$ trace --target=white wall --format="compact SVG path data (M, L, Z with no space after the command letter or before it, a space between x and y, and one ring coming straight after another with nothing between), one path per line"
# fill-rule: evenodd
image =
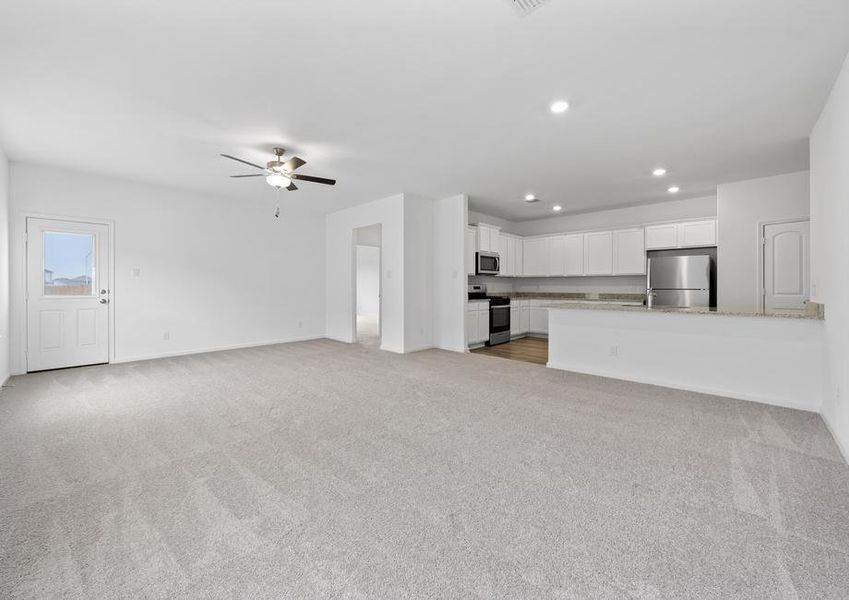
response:
M716 216L716 197L707 197L679 200L671 200L650 204L614 209L588 212L536 220L518 222L513 225L510 232L526 236L588 230L622 228L658 222L693 219Z
M467 197L462 195L434 201L433 234L433 302L434 310L433 345L443 349L461 352L465 351L465 307L467 295L467 279L465 275L465 228L467 212Z
M239 200L165 188L34 165L12 163L11 174L12 238L12 310L13 372L24 371L24 226L27 213L112 220L114 224L115 277L112 308L115 315L115 361L121 361L317 337L324 335L324 222L321 216L295 212L284 206L280 219L272 218L273 201ZM140 277L132 277L133 268L140 268ZM170 332L170 340L163 339L166 331Z
M382 262L381 285L381 348L397 352L404 352L404 196L400 194L328 214L325 219L325 279L326 291L325 308L326 334L329 338L351 343L355 341L354 303L355 293L353 278L353 271L355 263L354 248L354 229L377 224L381 225Z
M1 147L0 149L0 385L4 384L10 373L10 293L9 260L9 163Z
M824 361L823 322L816 320L763 317L749 317L664 313L553 309L549 315L549 366L561 369L813 411L819 411L822 403Z
M355 231L355 241L357 245L377 247L381 247L381 228L379 224L366 227L360 228Z
M404 291L405 323L404 353L434 347L433 325L434 321L433 292L434 247L433 232L434 204L432 200L409 194L404 194Z
M811 291L813 300L825 305L825 337L830 377L823 404L823 415L842 449L845 458L849 460L849 344L849 228L849 56L811 135L811 252L812 266Z
M377 319L379 314L380 252L380 248L373 246L357 245L356 249L357 273L356 279L357 291L357 315Z
M794 173L721 185L717 189L718 248L717 257L718 308L752 310L759 309L759 295L761 276L759 259L761 252L759 224L774 220L804 218L809 217L809 172Z
M328 337L347 342L354 342L353 304L354 291L351 279L353 270L353 229L379 223L382 227L381 319L381 349L402 353L436 347L463 351L465 285L464 268L465 197L461 196L438 201L410 194L400 194L329 214L326 218L326 320Z

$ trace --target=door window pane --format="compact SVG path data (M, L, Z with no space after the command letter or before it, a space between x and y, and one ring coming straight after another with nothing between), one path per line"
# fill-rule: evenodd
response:
M94 274L95 270L95 235L86 233L43 232L43 257L44 295L81 296L92 296L95 288Z

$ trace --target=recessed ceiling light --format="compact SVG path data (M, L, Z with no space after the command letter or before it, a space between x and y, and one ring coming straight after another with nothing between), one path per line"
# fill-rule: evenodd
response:
M665 168L659 167L661 168L657 168L652 171L652 175L656 177L661 177L665 175L666 175L667 171Z
M554 205L553 207L553 211L555 212L559 212L561 211L563 207L560 205Z
M537 201L537 199L535 195L533 194L527 194L524 199L525 199L526 202L533 202Z
M670 186L667 191L671 194L675 194L679 192L680 190L681 189L677 186Z
M557 100L551 104L550 109L552 113L558 114L566 112L570 107L570 103L565 100Z

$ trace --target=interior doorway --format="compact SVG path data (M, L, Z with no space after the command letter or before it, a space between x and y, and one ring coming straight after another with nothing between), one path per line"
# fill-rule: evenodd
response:
M104 363L109 362L111 277L110 260L110 230L108 224L37 218L27 218L26 223L26 340L26 368L28 372Z
M358 343L380 347L381 331L381 267L382 231L380 223L354 230L354 252L355 256L354 267L355 295L355 338Z

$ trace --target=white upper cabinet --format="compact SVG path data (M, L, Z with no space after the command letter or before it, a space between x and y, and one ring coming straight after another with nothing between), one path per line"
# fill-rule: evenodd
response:
M512 271L514 276L521 276L524 274L523 269L523 240L520 238L515 236L510 238L512 243L510 255L512 266Z
M482 223L478 223L477 229L478 231L478 251L485 252L498 252L499 236L500 228Z
M611 231L560 234L526 238L501 232L499 227L482 223L467 229L466 240L466 264L468 274L474 274L474 251L496 252L501 256L500 275L507 277L538 277L614 275L643 275L646 271L646 250L676 248L715 246L717 239L716 219L710 218L690 221L658 224Z
M617 275L629 275L646 274L646 265L644 229L639 227L634 229L622 230L613 232L613 243L614 255L613 272Z
M646 249L657 249L712 246L716 245L716 219L704 219L696 221L651 225L646 227Z
M524 240L523 273L524 276L548 276L549 250L549 238L531 238Z
M677 248L678 244L678 224L674 223L668 223L670 224L653 225L645 227L645 244L647 249Z
M511 276L509 249L509 239L507 235L499 232L495 233L496 239L494 245L494 251L499 254L500 259L499 272L499 276Z
M566 235L549 237L548 268L546 273L550 276L560 276L565 275L566 257Z
M612 232L593 232L584 234L584 271L585 275L610 275L613 271L613 236Z
M579 276L584 274L584 234L570 234L565 236L565 263L564 274L568 276Z
M716 221L713 219L707 220L679 223L679 245L682 247L688 247L711 246L716 245Z
M465 264L467 275L475 275L476 270L475 259L475 253L477 250L477 232L475 227L467 227L465 237Z

